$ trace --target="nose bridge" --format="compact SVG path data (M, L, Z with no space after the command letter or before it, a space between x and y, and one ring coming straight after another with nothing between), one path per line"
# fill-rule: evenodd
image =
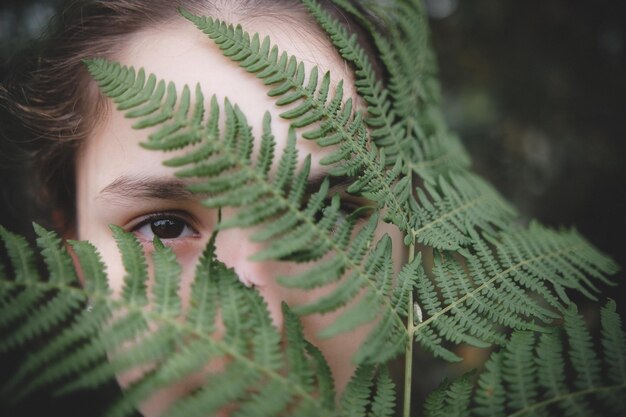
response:
M243 230L234 228L220 231L216 238L216 252L217 258L229 268L233 268L241 280L246 286L257 285L254 277L257 273L256 269L260 267L248 259L255 253L257 245L250 241L247 233Z
M216 238L216 257L229 268L233 268L242 283L248 287L255 287L266 302L273 323L280 329L283 321L282 317L281 302L286 301L287 295L284 288L280 287L276 280L276 263L253 261L248 258L260 249L260 244L250 241L249 232L235 228L220 231Z

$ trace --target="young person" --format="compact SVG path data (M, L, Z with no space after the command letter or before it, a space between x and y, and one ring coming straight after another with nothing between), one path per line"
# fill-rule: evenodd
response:
M181 0L174 2L162 0L108 0L104 1L72 1L58 16L51 36L29 70L15 76L3 93L5 102L21 129L29 133L23 144L30 147L38 174L41 199L64 237L90 241L98 248L107 267L111 287L116 293L121 290L124 273L119 253L109 227L111 223L135 234L148 254L151 250L154 235L173 248L182 267L181 292L183 302L188 302L195 266L217 223L217 213L202 206L199 197L188 192L184 181L175 178L173 170L162 163L172 155L145 150L139 146L149 132L131 128L132 122L116 109L111 101L100 94L81 61L86 58L102 57L141 69L178 86L200 84L206 97L215 94L221 105L226 98L239 106L246 116L256 138L261 138L261 125L265 111L270 111L278 156L286 144L289 122L278 115L285 109L277 106L261 82L224 56L214 43L176 12L176 6L181 6L196 14L207 15L243 26L246 31L266 36L281 50L295 56L309 68L317 65L321 72L330 71L334 86L343 78L346 96L358 103L352 70L342 59L322 30L299 2L291 0ZM277 282L275 277L292 274L309 267L285 262L254 262L248 259L261 248L249 239L250 229L228 229L217 234L216 257L234 270L246 285L256 286L267 303L273 320L278 328L282 327L281 302L294 306L310 302L329 289L304 292L283 288ZM350 359L368 331L368 326L328 339L319 339L316 334L336 318L335 314L304 316L303 324L307 338L320 348L329 363L340 391L355 369ZM142 405L141 412L147 416L159 415L174 399L195 387L196 382L188 381L158 392ZM323 176L326 170L318 162L329 151L299 137L297 144L300 163L308 153L312 158L312 178ZM393 225L381 224L377 234L389 233L393 240L396 271L403 261L401 235ZM359 198L347 195L344 184L332 189L353 205L368 204ZM122 385L129 383L133 376L119 377ZM224 218L232 216L233 208L221 211ZM322 2L330 12L342 16L328 3Z

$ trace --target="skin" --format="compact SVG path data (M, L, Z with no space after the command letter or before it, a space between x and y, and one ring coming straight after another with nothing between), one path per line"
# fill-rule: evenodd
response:
M188 301L195 265L216 223L216 213L203 207L197 198L184 192L179 184L172 187L173 171L161 163L173 155L145 150L138 145L149 132L131 129L132 122L111 106L93 133L83 145L77 157L77 238L91 241L100 251L107 268L114 292L120 293L124 274L120 257L108 226L113 223L135 233L148 255L152 250L153 227L155 221L174 222L181 231L176 237L161 240L173 248L182 267L181 296L184 304ZM267 109L271 112L278 156L285 145L289 123L277 116L286 109L275 106L262 83L222 55L213 42L186 21L179 19L172 24L156 29L147 29L133 35L115 59L126 65L140 67L162 79L174 82L179 89L185 84L192 86L199 82L206 96L216 94L219 104L226 97L238 105L246 115L256 137L260 139L262 116ZM266 301L274 323L279 329L283 326L280 305L283 300L292 305L307 303L327 292L328 288L307 292L300 292L283 288L274 280L277 276L294 274L311 267L281 262L254 262L247 259L262 247L248 240L251 230L232 229L219 232L216 243L218 259L233 268L245 284L256 286ZM353 96L352 75L330 44L288 24L279 25L275 20L257 19L244 25L247 31L269 36L279 48L297 56L310 68L315 65L345 79L346 96ZM333 372L337 388L342 390L354 370L350 359L369 330L368 325L331 339L321 340L315 335L336 317L336 313L303 317L306 336L323 351ZM195 382L187 381L159 392L142 405L141 410L147 416L157 415L175 398L188 390ZM312 154L312 176L323 174L324 168L317 163L326 151L303 139L298 139L299 161ZM382 224L377 234L388 233L394 241L396 270L402 262L400 233L393 226ZM120 376L121 385L126 385L132 376ZM224 209L222 214L225 218L232 214L232 209ZM343 193L339 185L334 191ZM358 199L351 197L357 205Z

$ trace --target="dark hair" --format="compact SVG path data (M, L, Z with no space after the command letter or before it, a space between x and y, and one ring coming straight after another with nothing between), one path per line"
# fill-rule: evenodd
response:
M82 63L83 59L91 57L113 58L123 48L128 35L145 28L170 21L177 16L176 5L199 14L211 14L219 18L227 12L236 13L242 20L254 16L289 18L301 23L303 18L311 21L306 30L317 30L324 36L298 0L94 0L74 0L66 3L50 24L46 33L26 58L17 63L0 89L0 104L3 122L0 131L5 156L22 155L22 161L30 167L30 189L40 213L37 220L48 225L52 225L66 233L71 233L75 222L75 190L74 161L76 150L94 128L106 107ZM365 39L365 34L356 23L345 16L329 1L319 1L325 8ZM373 55L366 42L364 47Z

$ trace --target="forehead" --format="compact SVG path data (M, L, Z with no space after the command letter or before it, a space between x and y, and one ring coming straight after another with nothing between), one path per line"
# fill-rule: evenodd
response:
M287 141L289 122L278 116L288 108L276 106L273 98L267 96L268 88L257 78L223 55L217 46L192 24L181 17L173 23L140 31L131 36L114 59L126 65L145 69L147 74L152 73L159 79L174 82L179 92L186 83L193 89L199 82L208 105L211 95L215 96L221 105L226 97L234 104L238 105L246 116L255 138L260 139L262 134L262 123L265 112L269 111L272 118L272 129L276 143L276 155L279 156ZM148 131L132 129L133 121L125 118L123 114L110 106L108 112L78 152L76 161L77 187L79 202L92 200L101 191L121 177L168 177L174 174L173 169L164 166L163 161L169 159L172 155L160 152L148 151L137 145L149 135ZM331 91L340 79L344 79L344 97L355 97L354 86L351 72L327 39L320 35L313 39L314 30L308 31L296 26L292 19L282 25L274 19L260 19L247 22L243 28L250 33L258 32L261 37L268 35L279 50L295 56L306 65L307 71L317 64L321 74L328 70L332 74ZM312 175L326 171L318 162L329 151L319 147L313 142L299 137L296 143L300 163L310 153L312 161Z
M175 82L179 92L185 84L192 88L199 83L207 101L213 94L222 106L226 97L243 111L257 138L261 137L261 123L265 112L269 111L272 117L272 128L279 149L286 139L289 123L278 116L290 107L275 106L275 99L266 95L269 88L253 75L247 72L236 63L224 56L214 42L189 22L181 17L163 27L153 27L134 34L116 59L125 65L133 65L136 69L143 67L147 74L154 73L158 79ZM340 80L344 79L344 97L355 96L352 73L330 42L318 28L298 26L294 20L287 20L282 23L276 18L258 18L244 22L244 29L251 34L259 33L260 37L269 36L272 44L303 62L308 73L315 65L321 74L329 70L332 75L332 90ZM311 152L314 162L324 153L313 143L303 139L298 141L301 157Z

